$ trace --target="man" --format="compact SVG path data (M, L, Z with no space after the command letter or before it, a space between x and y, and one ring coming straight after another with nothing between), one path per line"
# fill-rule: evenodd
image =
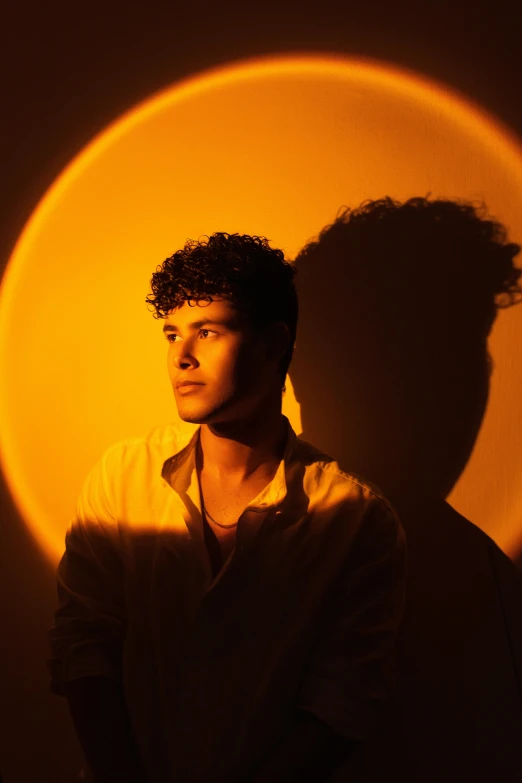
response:
M377 489L341 472L336 462L296 437L281 411L282 393L296 335L297 305L292 266L264 238L217 233L205 240L188 243L156 270L148 298L168 340L168 367L180 419L200 425L191 437L181 440L171 425L110 449L86 480L58 571L60 605L51 635L53 690L66 696L84 752L98 782L145 781L149 783L269 783L324 780L370 731L376 706L386 697L393 644L403 602L404 537L395 513Z

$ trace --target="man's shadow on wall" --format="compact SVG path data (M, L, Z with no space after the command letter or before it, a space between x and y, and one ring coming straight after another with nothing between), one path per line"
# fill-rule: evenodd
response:
M384 199L344 213L297 257L300 316L296 350L290 372L303 423L303 437L335 457L345 471L358 473L381 488L398 510L408 537L409 581L405 615L398 646L398 683L378 735L369 745L365 764L367 779L435 782L444 780L509 781L522 778L522 708L520 682L522 674L522 582L518 570L486 534L459 514L444 500L461 474L472 451L486 408L491 367L486 342L498 309L519 299L518 273L512 261L519 248L507 242L503 228L462 203L413 199L403 205Z

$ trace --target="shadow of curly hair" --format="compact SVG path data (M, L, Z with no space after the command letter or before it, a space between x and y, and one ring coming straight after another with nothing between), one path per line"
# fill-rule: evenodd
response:
M485 205L462 201L414 197L402 203L389 197L365 201L356 209L342 208L334 222L323 229L317 238L303 247L295 261L301 275L310 260L319 264L321 256L331 258L330 249L335 249L334 257L348 259L352 256L368 259L372 263L367 273L391 276L402 269L407 272L423 276L426 262L431 263L434 259L451 256L452 264L438 264L437 273L440 279L441 271L445 266L449 275L445 282L462 293L468 283L481 290L499 308L509 307L522 299L521 270L514 266L513 260L520 250L519 244L508 242L505 228L499 223L487 216ZM388 259L390 248L401 257L401 264L391 269Z

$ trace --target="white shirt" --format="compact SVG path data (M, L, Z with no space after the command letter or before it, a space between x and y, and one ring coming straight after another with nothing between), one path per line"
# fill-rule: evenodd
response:
M390 690L393 645L403 606L405 575L405 534L394 511L376 487L341 471L336 462L297 437L289 425L286 451L273 480L245 510L238 522L235 548L215 578L204 540L195 453L199 430L182 442L171 424L154 431L150 436L117 444L107 451L86 479L66 541L66 550L58 569L59 607L51 634L51 690L63 695L65 683L84 676L103 675L122 681L133 733L149 783L229 783L239 779L267 754L292 721L297 707L309 710L346 738L363 738L369 733L377 708Z

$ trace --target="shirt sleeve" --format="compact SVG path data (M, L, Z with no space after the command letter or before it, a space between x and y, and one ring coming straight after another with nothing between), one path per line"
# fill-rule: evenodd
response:
M380 707L388 698L394 682L394 646L404 606L406 574L406 548L404 531L395 513L381 499L377 499L367 510L342 573L336 583L329 600L300 693L299 707L310 711L347 739L364 740L374 729Z
M118 528L113 513L106 458L106 454L90 473L85 482L77 505L76 514L67 531L65 551L59 564L57 574L58 608L55 614L55 622L49 633L51 656L47 663L51 678L51 692L64 696L66 683L87 676L103 676L120 679L122 646L126 627L123 569L118 539Z

